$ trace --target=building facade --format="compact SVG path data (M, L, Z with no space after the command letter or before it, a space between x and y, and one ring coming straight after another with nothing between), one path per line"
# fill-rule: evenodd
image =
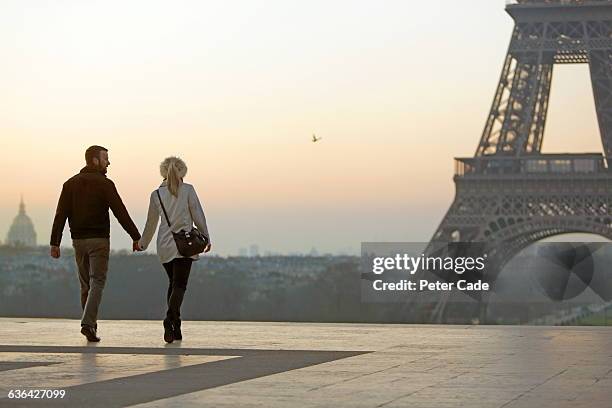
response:
M6 242L8 245L22 247L35 247L37 244L37 238L33 223L29 216L26 214L24 201L22 197L19 207L19 212L13 221L8 233Z

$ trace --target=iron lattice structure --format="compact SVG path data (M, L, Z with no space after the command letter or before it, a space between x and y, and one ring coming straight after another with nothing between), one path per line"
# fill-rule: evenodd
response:
M505 263L525 247L541 239L564 233L594 233L612 240L612 172L609 167L609 160L612 156L612 1L529 1L525 0L506 5L506 10L516 22L500 79L481 139L473 157L456 159L455 183L456 187L455 199L431 240L428 251L444 242L485 242L488 256L495 267L488 270L492 282ZM541 149L545 129L554 64L589 63L596 110L604 153L562 154L542 154Z

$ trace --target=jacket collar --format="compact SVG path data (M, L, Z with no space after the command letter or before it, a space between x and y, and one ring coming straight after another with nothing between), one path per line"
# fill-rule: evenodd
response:
M80 173L97 173L105 177L107 176L104 173L97 169L87 166L86 166L80 170Z

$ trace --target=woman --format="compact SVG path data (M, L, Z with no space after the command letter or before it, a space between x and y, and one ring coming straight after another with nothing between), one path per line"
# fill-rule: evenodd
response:
M151 193L147 219L144 231L138 245L142 250L146 249L151 241L160 218L162 218L157 235L157 253L169 279L169 285L167 293L168 310L163 322L164 330L164 340L170 344L175 340L182 340L180 309L186 289L191 267L193 261L198 259L197 255L190 257L183 257L179 253L172 234L181 230L190 231L194 223L202 234L208 238L208 244L204 252L211 251L210 238L203 209L193 186L183 182L187 169L186 165L179 157L168 157L160 164L160 173L163 179L160 187ZM166 222L160 202L160 197L172 227Z

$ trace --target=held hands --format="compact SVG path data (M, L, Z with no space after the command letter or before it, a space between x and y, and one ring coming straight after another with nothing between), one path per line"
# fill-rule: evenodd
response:
M132 246L133 252L140 252L144 250L140 245L138 241L133 241L133 248Z
M60 247L58 246L51 246L50 251L50 255L51 257L56 259L60 258L61 254Z

